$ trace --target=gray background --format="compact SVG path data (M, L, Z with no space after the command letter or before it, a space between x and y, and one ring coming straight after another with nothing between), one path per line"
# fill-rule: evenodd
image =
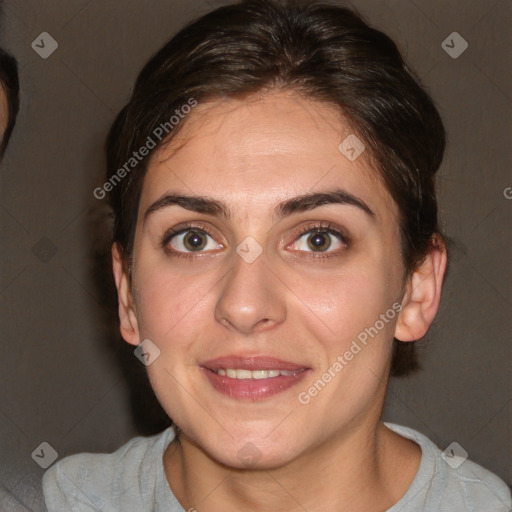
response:
M143 372L130 373L132 355L105 328L103 294L94 281L94 249L93 229L103 214L104 204L93 198L92 191L102 181L104 136L116 113L127 99L136 74L149 57L186 21L224 2L105 0L10 0L3 2L1 43L19 59L22 89L22 111L0 174L1 257L0 262L1 357L0 362L0 510L17 510L16 500L30 510L40 510L39 482L43 472L30 455L45 440L62 456L82 451L111 451L139 432L149 433L164 426L158 415L153 421L151 397L143 392ZM371 22L394 38L435 98L449 133L449 145L439 178L439 196L443 227L454 240L451 266L438 319L420 348L424 369L417 376L392 382L384 418L419 429L443 449L455 440L469 453L469 457L512 483L511 448L511 233L512 201L504 198L504 189L512 186L511 159L511 47L512 5L509 0L391 1L366 0L352 2ZM42 59L30 46L43 30L51 34L60 46L48 59ZM470 44L460 57L454 60L440 47L443 40L455 30Z

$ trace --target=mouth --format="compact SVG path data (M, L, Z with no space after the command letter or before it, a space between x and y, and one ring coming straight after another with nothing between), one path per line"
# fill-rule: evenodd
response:
M295 372L284 370L274 370L270 369L266 370L259 370L253 371L245 369L227 369L219 368L216 373L222 376L226 376L233 379L259 379L272 378L277 377L281 375L286 376L293 376L303 370L299 370Z
M204 362L200 366L203 373L215 390L232 398L246 400L259 400L268 398L289 389L300 381L308 372L310 368L304 365L298 364L268 356L227 356Z

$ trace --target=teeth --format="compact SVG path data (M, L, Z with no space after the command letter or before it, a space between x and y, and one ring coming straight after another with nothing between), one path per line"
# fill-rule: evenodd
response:
M219 375L224 376L235 379L263 379L267 378L276 377L280 375L287 376L292 376L299 372L295 371L277 370L258 370L252 371L244 369L224 369L220 368L217 372Z
M256 371L248 372L250 373L252 378L257 379L261 379L268 378L269 376L269 371L263 370L260 370Z

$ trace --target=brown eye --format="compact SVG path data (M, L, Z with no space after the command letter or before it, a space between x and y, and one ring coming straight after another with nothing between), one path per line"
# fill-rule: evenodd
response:
M307 239L308 247L314 251L318 251L323 252L327 250L331 246L331 242L330 235L326 232L318 232L314 233L311 233Z
M291 248L297 251L311 254L318 253L334 254L347 247L348 243L346 237L336 230L328 228L320 227L316 227L303 232L295 241L292 245Z
M186 249L192 251L196 251L201 250L205 247L207 243L207 239L204 233L202 233L195 231L188 231L183 238L183 244Z
M212 236L202 230L188 228L172 233L164 238L163 246L170 246L170 249L176 253L187 253L200 252L208 250L212 250L222 248L222 245L216 243Z

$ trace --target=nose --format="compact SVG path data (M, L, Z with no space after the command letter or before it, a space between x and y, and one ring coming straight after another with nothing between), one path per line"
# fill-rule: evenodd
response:
M215 319L224 326L243 334L248 334L260 332L271 329L283 322L286 317L285 294L282 283L277 276L271 269L263 253L254 261L249 263L237 254L233 254L233 261L231 270L226 276L215 307Z

